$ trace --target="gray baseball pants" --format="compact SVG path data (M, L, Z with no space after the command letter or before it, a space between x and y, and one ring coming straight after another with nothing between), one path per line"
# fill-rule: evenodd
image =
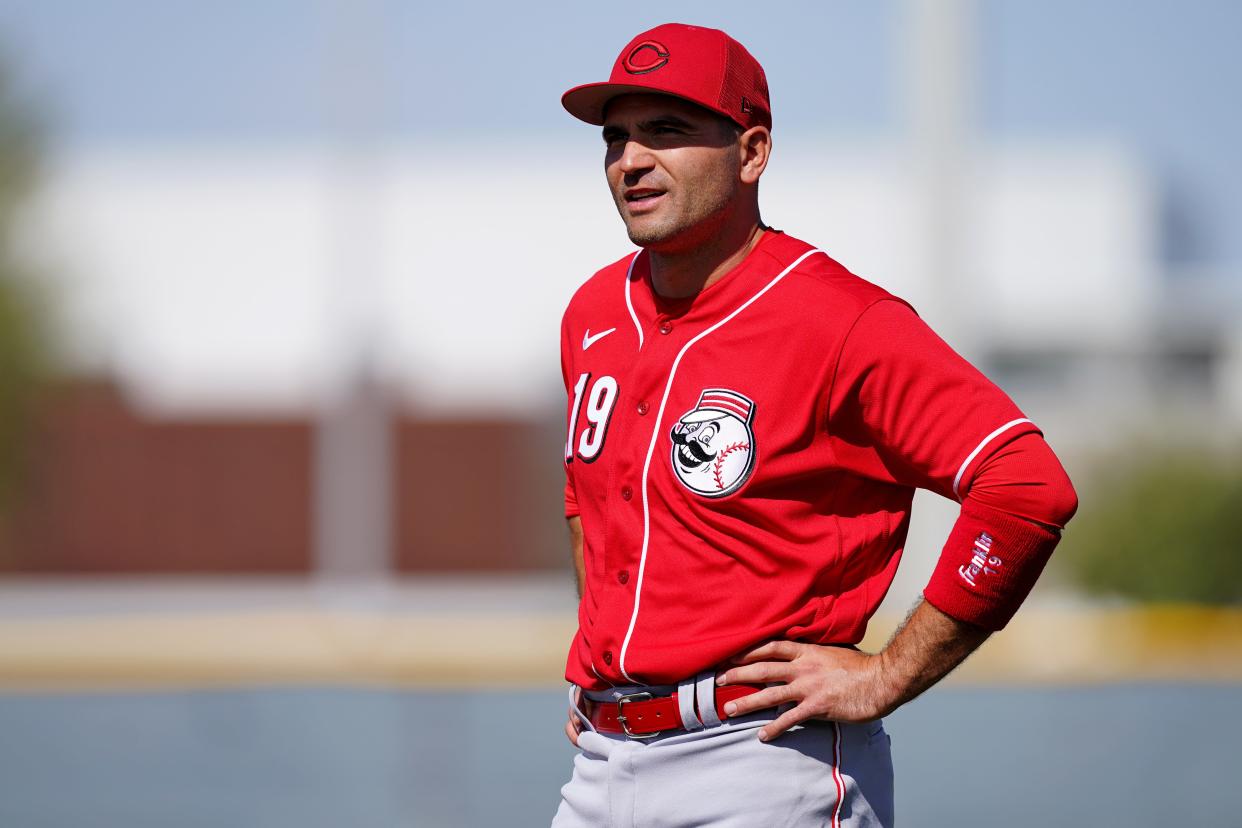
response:
M889 739L880 721L853 725L819 720L795 727L767 744L756 738L759 727L777 717L774 709L720 722L714 714L714 674L706 673L677 686L685 729L642 741L624 735L594 732L587 722L581 732L571 780L561 789L562 798L551 828L804 828L890 828L893 824L893 775ZM666 688L620 688L588 695L596 700L613 701L624 693L646 690L659 694L674 689ZM571 687L570 698L573 706L576 688Z

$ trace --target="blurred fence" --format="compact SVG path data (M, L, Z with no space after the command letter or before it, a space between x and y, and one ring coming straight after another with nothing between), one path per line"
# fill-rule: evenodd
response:
M152 573L305 573L314 570L314 420L310 418L250 418L240 415L155 420L133 409L112 384L86 382L62 385L48 392L28 432L27 465L18 495L0 526L0 571L31 574ZM429 419L398 411L388 420L393 440L391 572L535 570L566 567L565 543L559 515L559 468L556 438L544 427L515 418Z

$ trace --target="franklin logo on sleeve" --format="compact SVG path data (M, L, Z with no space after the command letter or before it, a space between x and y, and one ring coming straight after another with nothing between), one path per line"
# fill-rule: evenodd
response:
M972 587L977 587L977 580L981 574L996 574L1003 564L1002 558L992 554L994 541L991 535L986 532L981 532L976 538L972 547L972 557L970 562L959 567L959 574Z
M695 408L683 415L671 431L672 448L671 457L672 466L680 482L693 492L708 497L723 497L739 489L747 480L754 466L754 437L751 425L756 405L750 399L734 391L722 389L707 389L702 392Z

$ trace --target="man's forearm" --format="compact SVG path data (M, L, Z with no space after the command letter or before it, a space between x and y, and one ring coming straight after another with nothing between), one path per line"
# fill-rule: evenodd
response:
M883 650L878 655L878 667L885 706L881 714L886 715L930 688L961 663L989 637L990 631L952 618L926 601L920 601Z
M584 540L580 517L575 516L567 519L570 536L571 554L574 568L577 592L579 599L583 595L585 576L583 553Z

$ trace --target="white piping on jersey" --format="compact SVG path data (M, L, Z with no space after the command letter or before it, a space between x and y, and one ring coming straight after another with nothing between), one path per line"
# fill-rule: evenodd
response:
M600 674L594 663L592 658L590 664L591 668L596 677L603 681L610 686L615 686L612 682Z
M626 657L638 615L650 537L650 514L648 494L648 477L654 450L661 432L661 425L678 366L684 356L692 346L730 321L777 284L808 257L821 251L814 249L803 254L762 288L725 317L690 339L681 349L673 361L657 413L654 422L654 427L642 473L643 539L631 621L622 645L619 663L620 672L629 681L638 683L625 669Z
M966 458L960 467L955 477L952 489L954 496L960 500L959 488L963 475L970 464L983 449L989 443L1004 432L1018 425L1033 422L1026 418L1020 418L1008 422L985 437Z
M632 303L630 286L632 272L636 261L641 251L634 254L628 267L625 282L625 297L626 305L637 332L638 337L639 349L641 350L644 340L644 335Z

